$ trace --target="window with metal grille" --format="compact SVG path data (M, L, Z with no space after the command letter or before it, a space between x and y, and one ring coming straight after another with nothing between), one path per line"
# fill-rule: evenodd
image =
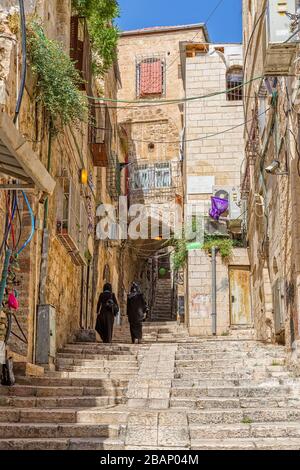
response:
M227 83L227 100L230 101L242 101L243 99L243 87L240 85L243 85L243 71L241 67L234 67L236 68L231 68L227 73L226 79Z
M136 93L138 98L146 98L160 96L165 96L165 78L166 74L165 63L165 57L161 55L149 57L144 57L138 56L136 59Z
M141 189L144 191L157 188L169 188L171 185L171 170L170 165L167 161L167 163L158 163L153 166L141 165L135 170L134 175L132 182L132 189Z

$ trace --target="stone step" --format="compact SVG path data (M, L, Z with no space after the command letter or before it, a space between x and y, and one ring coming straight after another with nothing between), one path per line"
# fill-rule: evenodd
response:
M264 383L260 380L254 382L253 378L243 379L223 379L225 378L217 379L203 379L186 377L184 378L176 378L172 380L172 386L177 387L204 387L208 388L215 387L224 387L224 388L236 386L237 387L246 387L248 388L254 385L260 386L266 384L268 385L279 386L280 384L279 380L275 378L270 379L268 378Z
M278 422L271 423L233 424L222 424L211 426L198 426L196 425L190 426L190 436L192 441L207 439L227 439L250 438L275 438L282 437L295 438L300 437L300 423Z
M60 386L58 387L54 386L50 387L44 386L16 385L12 387L0 387L0 397L10 397L14 396L19 397L58 397L68 397L95 396L99 397L103 396L116 397L120 397L124 395L126 391L126 387L92 387Z
M70 439L0 439L0 450L35 450L33 451L42 450L120 450L124 449L124 442L118 439L94 438L93 439L89 438L84 439L82 438L72 438Z
M89 366L79 365L68 365L59 363L56 367L56 371L73 372L82 372L86 374L93 374L97 372L101 373L102 372L112 371L113 373L124 372L125 369L127 373L132 375L138 371L138 366L133 367L125 366L109 364L105 365L106 366L91 363Z
M188 413L188 417L190 425L199 424L208 424L212 425L219 424L232 424L236 423L249 424L253 422L261 423L274 422L298 422L300 418L300 409L266 409L248 409L238 410L234 409L228 410L215 410L197 411Z
M113 379L106 378L104 379L92 378L86 377L88 378L63 378L52 376L51 377L47 375L42 377L17 377L17 384L22 385L42 386L57 387L110 387L115 388L122 387L126 387L128 383L128 378L124 379L117 378Z
M219 440L213 439L209 440L205 439L192 441L191 446L191 450L300 450L300 439L282 438L276 439L272 438L270 439L261 439L257 440L245 439L229 439Z
M199 409L245 409L260 408L258 409L267 408L283 408L287 409L300 408L300 398L290 398L269 396L266 398L261 397L257 398L199 398L177 397L172 397L170 400L170 405L172 408Z
M63 371L59 371L49 372L49 376L53 377L62 378L78 379L83 378L103 380L110 378L113 379L118 379L125 380L135 375L135 371L130 371L126 372L123 368L123 373L116 371L112 371L110 372L107 368L107 372L101 371L98 372L96 369L87 371L89 370Z
M45 423L64 424L77 423L81 424L85 423L90 424L104 424L108 425L113 424L125 424L127 417L126 411L118 412L111 411L104 408L75 409L49 409L27 408L2 408L0 415L0 423Z
M125 355L117 355L119 356L111 355L113 356L98 354L90 354L77 352L73 353L58 353L55 358L60 361L66 362L68 361L73 362L80 361L94 361L113 363L120 363L125 365L127 364L136 363L137 357L134 355L129 356Z
M259 397L263 397L273 396L279 399L283 397L292 396L291 391L289 387L280 386L274 387L276 386L262 387L261 386L255 387L223 387L173 387L171 393L171 397L188 397L193 398L206 397L223 397L221 398L230 397L234 398Z
M103 407L111 405L116 405L126 403L126 398L122 397L98 396L100 397L95 396L65 397L54 396L50 397L0 397L0 407L4 407L27 408L31 407L36 408L42 408L46 409L61 408L65 409L70 408Z
M96 424L98 425L80 424L39 424L27 423L23 424L17 423L2 423L0 426L0 433L1 439L20 438L26 439L39 438L59 438L57 439L66 438L85 438L89 437L94 438L108 437L113 438L118 438L121 431L120 426L116 425Z

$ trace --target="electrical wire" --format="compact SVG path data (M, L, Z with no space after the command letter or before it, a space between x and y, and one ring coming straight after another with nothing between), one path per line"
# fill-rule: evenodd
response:
M91 96L87 96L90 100L97 101L102 101L112 103L126 103L135 105L140 103L143 104L148 104L157 105L161 106L165 104L177 104L209 98L217 96L224 94L228 94L234 91L244 87L246 85L263 78L263 76L259 76L254 78L253 78L248 81L234 87L224 90L203 95L193 97L173 99L167 100L145 100L141 101L133 100L126 100Z
M243 69L245 72L249 51L250 51L250 47L252 44L252 40L253 40L256 29L260 24L268 8L267 1L267 0L264 1L264 2L262 11L255 23L252 30L247 46L244 59ZM247 116L246 105L245 100L244 98L243 101L244 119L246 120ZM248 136L249 141L251 141L251 138L250 133L248 129L248 126L246 126L246 132ZM258 152L258 156L261 157L261 156ZM245 91L245 88L242 89ZM245 98L245 94L244 97Z
M130 141L134 142L143 143L164 144L177 144L183 142L193 142L205 140L231 131L243 126L248 123L252 122L253 118L250 119L242 123L226 129L226 130L211 134L202 137L191 139L186 139L182 141L152 141L154 140L148 141L138 139L134 139L130 138ZM257 116L261 116L267 113L271 108L269 107L263 112Z
M19 250L18 249L17 255L21 255L20 254L26 247L29 244L33 237L35 230L35 220L34 216L33 211L26 195L24 191L22 191L22 194L30 214L31 222L31 230L30 234L28 238Z
M21 81L19 93L16 106L15 114L13 120L14 125L18 118L23 98L25 87L26 80L27 60L27 52L26 29L26 21L24 4L24 0L19 0L20 13L20 17L22 37L22 62Z

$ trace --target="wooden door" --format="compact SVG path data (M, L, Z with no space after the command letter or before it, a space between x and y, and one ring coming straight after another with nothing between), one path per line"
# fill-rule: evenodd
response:
M250 270L246 267L229 267L230 291L230 303L231 325L250 325L252 322L251 299L250 294Z

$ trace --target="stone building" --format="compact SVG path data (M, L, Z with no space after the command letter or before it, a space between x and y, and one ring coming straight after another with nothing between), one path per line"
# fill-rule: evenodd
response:
M216 246L220 237L233 239L234 246L232 256L227 261L222 261L220 254L216 256L216 299L217 326L215 334L227 334L230 328L243 328L252 326L249 267L247 252L242 243L242 233L244 228L243 215L240 198L240 168L244 158L243 137L243 112L242 91L239 87L243 80L242 46L238 44L214 44L198 41L186 42L181 43L182 73L184 80L185 96L187 100L185 107L185 133L184 172L185 201L187 210L204 217L203 226L205 241L216 240ZM212 259L201 249L196 249L192 244L189 253L186 280L186 298L187 324L192 335L212 335L212 304L213 300ZM216 221L209 215L212 204L211 196L229 200L229 208ZM193 98L212 95L202 99Z
M298 203L300 186L299 171L299 110L298 101L299 73L298 46L296 42L299 38L297 33L299 18L295 13L299 2L253 1L243 1L244 36L245 52L245 82L250 82L244 88L245 102L245 118L248 122L245 129L246 157L242 174L242 190L248 205L248 235L252 285L255 293L253 307L256 330L259 339L286 344L287 350L292 353L291 358L297 365L297 345L299 341L299 272L300 268L299 245L300 224ZM286 13L294 14L294 23Z
M90 118L73 126L66 126L58 133L51 133L47 113L35 99L36 79L31 70L31 64L27 61L27 75L20 112L14 124L14 118L21 74L22 62L21 32L12 28L16 17L19 25L18 1L1 2L0 51L0 172L1 179L0 202L0 235L3 240L7 217L8 201L12 208L18 202L19 221L14 219L16 234L20 232L19 247L23 244L33 229L33 238L19 255L19 268L16 272L16 288L20 304L13 321L13 332L19 336L11 336L10 345L11 349L22 356L19 360L33 362L51 362L56 351L80 328L94 327L97 298L105 281L112 281L116 294L123 295L121 277L128 254L125 247L117 243L95 240L96 212L98 205L104 202L117 204L117 197L125 187L125 177L119 174L122 153L117 126L116 113L92 99L89 105ZM26 2L26 19L35 14L41 19L46 37L60 42L65 52L76 61L77 67L85 80L81 93L99 98L103 91L112 98L116 98L117 88L121 86L117 62L101 84L91 73L91 57L89 47L89 40L84 18L80 18L72 9L70 1L34 1ZM41 359L39 347L50 340L50 349ZM22 194L22 188L29 199L32 215ZM51 321L43 325L40 320L48 315ZM1 254L1 270L4 262L4 250ZM109 125L112 132L104 132ZM131 269L127 273L129 283ZM17 319L22 331L18 330Z
M147 218L160 227L160 232L154 237L144 240L130 242L141 260L140 277L150 304L156 287L156 298L168 299L171 306L170 292L173 288L171 279L159 279L158 270L165 269L170 278L170 263L168 252L160 251L163 242L172 235L172 217L175 217L175 205L179 206L179 214L183 214L182 145L184 122L183 104L175 101L184 97L183 77L181 71L181 59L180 44L184 41L192 41L196 36L199 41L208 42L207 28L202 24L168 27L156 27L122 32L119 40L118 57L121 74L122 87L117 98L125 103L119 103L118 120L127 154L128 168L128 192L130 204L144 204ZM155 315L164 309L163 302L153 306ZM149 280L149 274L143 277L149 268L148 259L152 265L151 283ZM171 312L169 311L159 318L170 319ZM166 217L158 215L164 208L167 208ZM149 217L150 206L155 207Z

